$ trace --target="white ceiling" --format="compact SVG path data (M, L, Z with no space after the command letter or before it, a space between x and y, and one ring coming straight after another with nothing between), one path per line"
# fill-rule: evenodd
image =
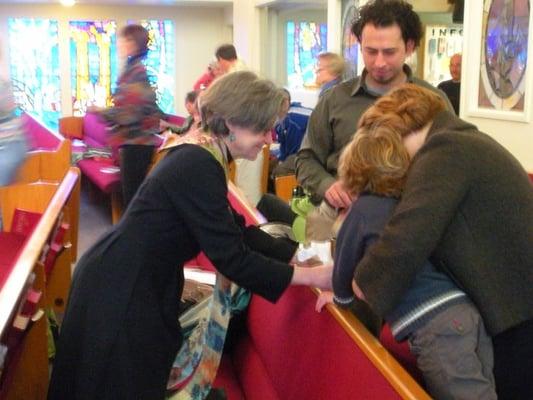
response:
M101 5L156 5L187 5L210 6L233 4L233 0L76 0L76 3L80 4ZM0 4L48 4L59 3L59 0L0 0Z

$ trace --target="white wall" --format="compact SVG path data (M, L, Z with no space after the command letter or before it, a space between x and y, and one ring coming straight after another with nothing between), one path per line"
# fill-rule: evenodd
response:
M4 39L0 43L0 70L4 76L8 74L7 21L8 17L25 17L58 19L59 23L61 69L62 79L62 107L64 115L71 115L70 90L70 69L68 51L68 21L73 20L111 19L116 21L118 27L125 25L128 19L171 19L175 22L176 68L175 106L177 114L186 115L183 100L187 91L191 90L196 79L204 72L207 65L213 58L215 48L221 43L232 42L231 30L228 26L227 16L224 11L223 4L219 7L163 6L103 6L77 5L67 8L60 5L28 4L1 4L0 9L0 33Z

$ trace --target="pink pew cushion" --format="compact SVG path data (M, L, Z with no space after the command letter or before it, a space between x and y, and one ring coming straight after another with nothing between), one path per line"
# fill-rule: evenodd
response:
M105 123L97 114L93 113L87 113L83 119L83 125L84 141L87 146L97 148L102 148L107 146L109 133L107 129L107 125Z
M53 133L47 128L31 116L25 113L21 114L21 120L26 133L26 135L29 145L30 150L56 150L59 146L62 140L57 135Z
M117 190L120 185L120 169L114 165L111 159L92 159L83 159L78 162L78 166L83 174L103 192L108 194Z
M167 117L167 122L174 125L178 126L182 126L186 119L185 117L173 115L168 114Z

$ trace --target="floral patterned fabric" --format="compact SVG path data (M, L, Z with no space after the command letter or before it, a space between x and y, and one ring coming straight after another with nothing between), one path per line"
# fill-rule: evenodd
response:
M167 388L175 393L169 395L168 400L201 400L205 398L211 389L211 385L216 376L222 353L229 322L232 315L246 308L250 299L250 292L237 286L217 272L215 288L207 306L200 309L194 307L189 311L197 314L198 325L187 336L177 355L171 371ZM194 143L200 145L209 151L222 166L228 179L229 172L227 150L222 142L199 129L195 129L182 136L168 135L159 153L163 153L168 149L186 143ZM190 320L191 316L185 313L180 320Z
M168 389L178 391L169 397L170 400L200 400L205 398L211 389L211 385L216 376L222 353L228 326L231 317L234 313L243 309L249 304L250 294L247 290L240 288L218 273L213 295L209 302L209 306L201 311L202 315L199 323L186 340L178 353L169 378Z
M155 145L157 141L155 136L159 131L159 120L165 116L156 104L156 93L149 83L145 67L142 63L142 55L130 59L127 64L118 81L117 88L113 96L113 107L102 110L100 114L112 128L112 135L109 142L114 148L124 144L142 144Z

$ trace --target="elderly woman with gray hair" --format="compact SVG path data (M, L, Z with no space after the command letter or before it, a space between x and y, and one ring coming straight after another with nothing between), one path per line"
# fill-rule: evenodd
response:
M184 283L183 264L203 251L222 274L244 288L275 302L289 285L298 284L325 287L330 285L331 267L301 268L288 265L295 251L293 246L272 238L253 227L245 228L234 215L227 199L227 164L233 158L255 159L264 144L271 141L270 131L280 110L283 95L270 81L260 79L252 72L235 72L215 81L201 98L201 112L204 131L214 137L209 145L182 144L173 148L148 176L119 224L97 242L81 259L76 268L53 369L48 399L163 399L172 363L183 340L178 320L179 306ZM256 252L252 248L256 243L262 244ZM276 254L277 259L269 258L269 254Z

